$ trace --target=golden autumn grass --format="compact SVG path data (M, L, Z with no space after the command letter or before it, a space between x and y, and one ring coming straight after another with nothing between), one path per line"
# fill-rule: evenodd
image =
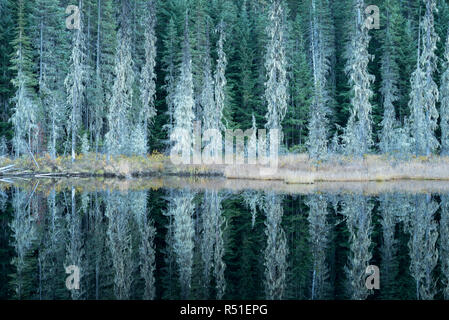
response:
M280 156L277 170L272 175L261 175L257 165L174 165L168 157L158 152L149 155L129 157L123 156L111 157L108 161L105 155L86 154L77 156L76 161L72 164L70 157L60 157L53 159L48 155L36 158L38 166L27 156L18 159L0 158L0 168L11 164L15 164L15 172L7 172L4 176L22 175L49 176L53 175L111 177L126 178L148 176L221 176L229 179L262 180L280 181L289 184L311 184L321 182L348 182L414 180L434 180L449 181L449 157L432 156L428 157L412 157L408 160L396 161L385 156L375 155L367 155L359 159L342 156L335 156L324 162L314 163L304 154Z

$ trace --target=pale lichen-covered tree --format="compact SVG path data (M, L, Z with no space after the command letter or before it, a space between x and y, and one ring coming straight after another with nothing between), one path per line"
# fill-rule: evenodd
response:
M267 112L265 116L267 122L265 126L268 129L275 129L282 130L282 122L287 112L288 98L288 94L287 63L285 48L285 44L286 40L285 35L286 28L284 4L282 0L273 0L269 10L269 21L266 30L268 37L267 51L265 57L266 78L265 87L265 98L267 105ZM282 133L278 136L282 137Z
M175 91L174 102L174 129L186 130L186 134L179 134L175 137L178 142L181 149L184 150L191 150L191 138L193 131L193 121L195 117L194 110L195 103L194 98L191 51L190 46L189 33L188 16L186 13L184 36L182 60L179 77Z
M106 142L108 155L127 154L129 150L130 126L131 117L130 110L132 109L133 93L133 86L135 75L133 68L134 63L131 52L130 7L129 0L120 0L120 9L119 28L117 36L117 46L115 60L115 75L112 96L107 117L109 130L106 134Z
M440 93L440 101L441 103L440 108L440 112L441 120L440 118L441 136L441 155L449 155L449 31L446 40L445 50L444 55L444 61L443 66L445 68L441 78Z
M415 209L410 212L407 226L410 234L410 238L408 243L410 258L410 272L415 281L416 289L416 299L429 300L433 300L436 294L436 282L434 278L433 273L438 261L438 251L436 243L438 238L438 231L437 224L434 217L439 205L431 199L431 195L427 194L420 194L414 196Z
M142 69L140 81L140 87L142 108L138 117L138 122L137 126L143 126L143 139L144 143L143 148L136 148L135 153L140 154L146 154L147 150L147 143L148 139L147 136L148 124L156 115L155 101L156 85L155 81L156 79L155 67L156 63L156 52L157 54L155 29L156 23L156 4L154 0L149 0L147 3L146 10L147 14L145 18L145 30L144 34L145 38L144 46L145 52L145 63Z
M400 9L396 1L388 0L385 4L385 22L384 41L382 50L381 65L381 77L382 79L380 91L382 95L383 113L383 118L381 123L382 127L379 146L381 153L390 154L397 149L396 134L395 130L399 123L396 118L395 103L400 99L399 94L399 82L400 78L398 60L400 57L398 52L399 48L398 43L400 39L398 39L398 27L395 23L398 21L397 16L401 14Z
M73 30L72 43L72 52L71 54L69 72L65 80L65 84L67 91L67 102L70 112L71 151L71 156L72 162L75 161L76 151L76 144L78 133L81 123L81 112L83 104L84 94L86 89L85 84L86 69L85 62L85 52L86 48L85 37L83 27L83 16L82 12L83 8L83 0L79 0L78 6L80 11L80 28Z
M325 298L327 289L329 288L329 267L326 260L326 254L329 243L329 235L330 227L327 221L328 214L327 205L327 201L324 195L311 195L308 198L306 203L310 209L308 217L309 225L310 246L312 255L313 265L312 279L311 298L312 300Z
M371 249L372 217L372 212L373 206L365 196L358 194L346 195L343 198L342 209L342 213L345 217L350 236L349 240L350 251L348 264L345 268L348 279L348 288L351 298L355 300L363 300L367 298L370 293L365 284L365 272L372 257Z
M351 109L350 116L343 134L344 153L352 155L361 156L369 152L373 143L372 134L372 120L371 116L372 110L372 106L370 100L373 95L371 85L375 77L368 72L368 65L372 57L368 51L370 39L364 16L365 4L364 0L353 0L353 17L352 32L350 42L347 53L348 56L347 65L345 70L349 77L349 83L351 87Z
M39 131L37 126L38 116L38 107L33 87L37 84L32 68L32 56L30 40L27 34L27 17L25 7L25 0L19 0L17 3L17 26L15 32L15 37L12 43L14 50L14 54L11 59L12 69L16 74L12 81L12 83L16 91L13 100L14 106L13 108L14 112L10 120L13 125L14 129L13 145L16 157L26 153L31 152L35 143L35 138Z
M225 30L225 25L223 21L221 21L218 26L219 39L217 45L217 54L218 56L216 68L214 76L214 82L215 86L214 90L215 104L215 111L211 114L213 123L213 128L218 129L223 129L222 119L223 117L223 112L225 107L226 97L225 91L227 83L225 75L227 64L227 59L226 54L224 50L224 43L226 39Z
M328 116L330 112L328 105L330 101L330 96L327 85L331 67L331 58L333 54L332 39L333 41L333 30L332 25L329 20L329 14L330 10L328 1L318 0L310 0L310 34L313 82L314 89L312 102L310 106L308 129L309 132L307 144L309 156L313 159L318 160L325 159L327 152L328 120Z
M439 144L435 135L435 131L437 127L438 113L436 106L439 96L438 88L432 77L436 67L437 57L435 51L438 38L434 28L434 11L436 11L436 5L435 0L424 0L426 7L425 14L421 21L418 51L418 58L416 70L412 73L410 98L409 105L411 114L410 119L412 126L412 133L414 140L414 151L416 155L424 155L428 156L438 148Z
M266 228L265 233L267 237L267 243L264 254L265 278L265 295L267 299L272 300L282 299L285 293L286 283L287 256L288 254L287 241L285 233L282 226L283 207L282 206L282 196L271 193L266 195L264 205L264 209L266 217L265 224Z

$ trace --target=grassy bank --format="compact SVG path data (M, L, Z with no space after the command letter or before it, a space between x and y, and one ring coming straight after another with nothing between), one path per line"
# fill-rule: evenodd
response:
M41 177L63 176L112 177L124 178L156 176L221 176L229 179L262 180L280 181L289 184L311 184L321 182L354 182L377 181L414 180L436 180L449 181L449 157L413 157L408 160L398 161L377 155L368 155L360 159L355 159L342 156L337 156L318 164L314 163L304 154L281 156L277 170L271 175L261 175L258 166L246 165L174 165L167 156L156 152L150 155L130 157L122 156L112 157L108 160L105 155L86 154L77 156L76 161L72 163L70 157L58 157L54 159L47 155L37 157L35 163L30 157L22 157L17 159L5 158L0 158L0 168L7 168L0 175L4 177L24 176Z

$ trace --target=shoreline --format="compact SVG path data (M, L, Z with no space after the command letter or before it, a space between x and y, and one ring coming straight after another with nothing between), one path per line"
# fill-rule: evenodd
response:
M0 179L31 178L108 178L126 179L147 178L185 177L190 178L223 178L227 180L242 180L277 181L287 184L305 184L326 183L359 182L412 181L449 181L449 157L413 157L407 160L393 160L384 156L374 155L368 155L360 159L354 159L342 156L335 156L327 161L316 164L309 160L306 154L280 156L279 164L274 173L267 175L260 175L261 166L253 165L174 165L167 156L157 153L151 155L134 157L119 156L106 161L106 156L91 154L77 156L76 162L72 163L69 157L52 159L48 156L37 158L35 163L29 159L25 158L14 159L4 158L0 161Z

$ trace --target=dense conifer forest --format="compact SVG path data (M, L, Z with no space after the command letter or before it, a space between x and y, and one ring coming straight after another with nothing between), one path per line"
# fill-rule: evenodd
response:
M339 0L75 0L0 0L0 152L12 156L49 154L53 158L91 152L116 155L142 155L155 151L165 152L170 148L169 137L176 126L192 131L193 121L201 121L204 128L227 129L274 128L282 130L282 148L283 152L306 153L313 159L323 160L333 153L354 156L375 153L404 157L411 156L447 155L449 151L449 40L448 36L449 6L446 0Z

